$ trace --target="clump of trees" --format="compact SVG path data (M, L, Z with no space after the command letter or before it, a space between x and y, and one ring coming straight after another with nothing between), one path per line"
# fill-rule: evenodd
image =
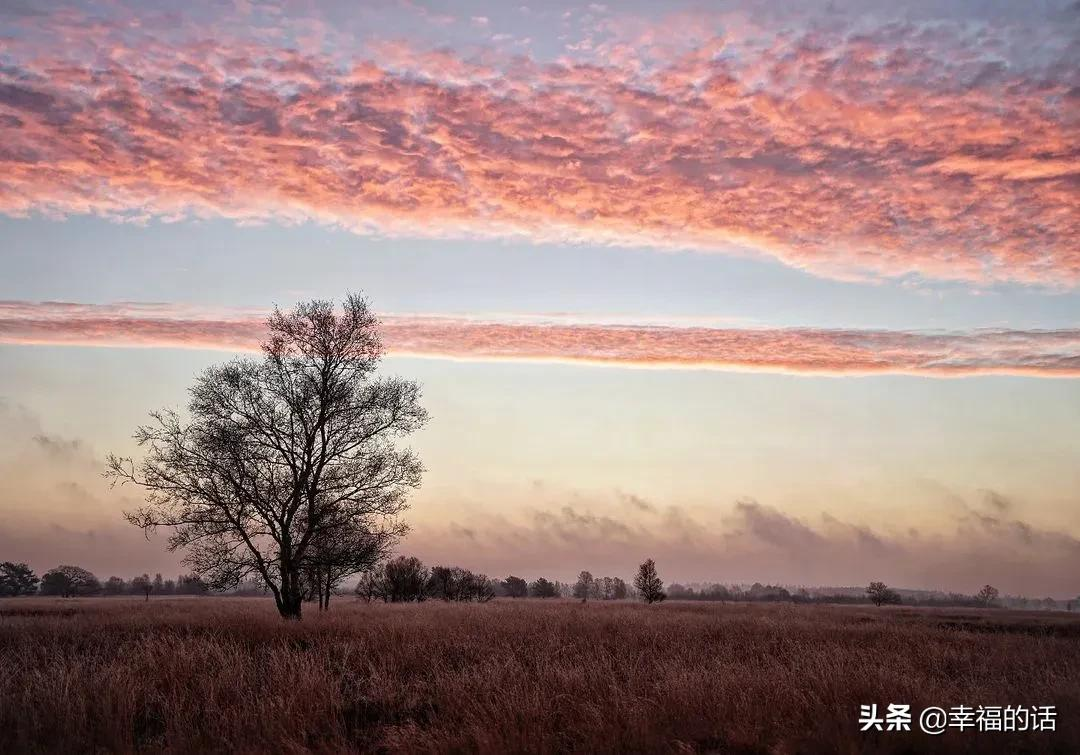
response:
M410 450L397 447L398 440L421 427L427 419L417 383L397 378L377 378L375 372L383 352L377 320L362 297L349 295L339 313L330 301L310 301L286 313L276 308L268 319L269 339L262 344L262 359L243 358L206 369L190 390L186 418L171 409L151 414L152 422L136 430L135 439L145 453L141 461L109 455L107 473L115 484L131 483L147 491L145 506L126 515L129 521L149 532L160 526L170 528L169 549L185 551L185 563L215 590L226 590L255 575L271 590L281 617L300 618L304 598L317 593L324 608L334 587L350 576L372 568L407 529L397 518L407 506L407 494L421 483L422 464Z
M34 595L38 589L39 578L26 563L0 562L0 596L7 597L15 597L25 595Z
M77 566L61 565L45 573L41 580L40 591L41 595L51 595L65 597L76 597L98 594L101 590L101 585L97 577L87 570Z
M190 595L205 595L208 591L206 584L197 576L190 574L181 575L176 579L165 579L159 572L151 579L146 573L126 580L118 576L111 576L103 583L102 592L105 596L142 595L148 599L151 594L157 596Z
M599 600L619 600L626 599L629 594L628 585L619 577L595 577L588 571L582 571L579 576L571 591L572 597L585 601L590 599Z
M354 592L365 601L381 600L385 602L420 602L430 599L466 602L487 602L495 597L495 583L485 575L474 573L461 567L437 566L427 569L420 560L414 557L398 556L363 574Z
M649 604L662 601L667 597L663 590L663 583L657 573L655 562L651 559L647 559L639 568L634 584L638 593L645 602Z
M514 598L526 597L529 592L529 586L526 580L510 574L501 584L504 594L509 597Z
M872 581L865 591L875 606L879 606L889 604L899 604L902 602L901 597L896 591L888 587L884 582L878 581Z
M736 592L724 585L718 584L709 584L696 588L692 586L685 586L679 583L672 583L667 590L668 597L673 600L688 600L725 601L737 599Z
M550 581L541 576L529 585L529 592L533 597L542 598L548 598L559 597L560 593L558 583Z

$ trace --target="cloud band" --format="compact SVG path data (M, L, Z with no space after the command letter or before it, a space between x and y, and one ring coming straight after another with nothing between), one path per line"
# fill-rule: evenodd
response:
M390 355L477 360L545 360L635 367L743 370L827 375L911 374L941 377L986 374L1003 374L1074 378L1080 376L1080 329L1044 330L991 329L944 332L797 328L731 328L603 324L534 319L498 320L440 316L393 315L382 318L382 335ZM207 312L165 304L88 304L0 301L0 343L211 349L253 351L266 333L262 318L249 312Z
M1078 92L1074 10L973 24L947 19L924 25L864 15L786 13L772 20L733 14L678 14L658 19L613 18L577 29L572 53L552 61L489 45L458 51L407 41L344 39L320 19L278 19L272 28L220 21L210 28L143 11L139 21L73 11L0 18L18 31L6 38L0 83L0 213L91 214L124 220L226 217L239 221L322 222L364 233L415 236L502 238L697 249L724 253L747 247L818 275L855 278L914 276L984 283L1007 281L1071 287L1080 283ZM325 46L287 45L292 23ZM324 52L326 46L358 51L350 58Z

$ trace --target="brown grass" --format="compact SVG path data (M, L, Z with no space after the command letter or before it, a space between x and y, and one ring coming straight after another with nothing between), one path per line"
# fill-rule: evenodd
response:
M136 751L325 752L919 752L929 748L958 752L1080 752L1080 621L1071 616L997 611L771 605L664 604L659 606L499 600L487 605L366 605L340 599L327 617L310 613L300 624L283 624L268 601L257 599L56 599L0 599L0 752L131 752ZM858 705L906 701L917 711L926 706L1033 704L1058 706L1058 732L1018 734L954 732L932 739L922 734L858 733Z

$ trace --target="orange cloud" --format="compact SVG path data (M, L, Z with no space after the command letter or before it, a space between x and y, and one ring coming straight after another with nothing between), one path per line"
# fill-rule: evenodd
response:
M1029 29L987 25L890 23L767 24L733 14L684 16L634 27L606 17L605 41L576 46L578 57L549 62L490 49L473 55L384 41L354 58L293 48L284 29L261 28L245 37L207 28L129 23L60 12L10 21L28 30L5 39L7 63L0 67L0 211L13 215L90 213L124 220L222 216L240 221L323 222L365 233L417 236L503 238L684 248L723 252L744 246L819 275L866 278L907 276L989 283L1007 281L1071 287L1080 283L1080 163L1075 50L1058 24ZM332 39L333 30L312 22L303 26L303 39ZM657 40L688 40L680 47ZM669 27L694 31L672 36Z
M908 374L945 377L981 374L1011 374L1044 377L1080 377L1080 330L980 330L960 332L931 332L801 328L727 328L575 323L557 320L496 321L455 317L394 315L382 318L381 334L390 354L457 359L496 360L547 360L635 367L747 370L831 375ZM266 334L262 319L249 313L204 313L167 305L0 302L0 343L214 349L252 352Z

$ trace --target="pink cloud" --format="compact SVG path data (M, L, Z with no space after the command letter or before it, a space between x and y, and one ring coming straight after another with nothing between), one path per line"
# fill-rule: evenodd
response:
M126 220L221 216L241 221L322 222L364 233L416 236L501 238L696 249L724 253L743 246L817 275L866 278L916 276L986 283L1009 281L1071 287L1080 283L1076 98L1080 74L1060 40L1003 25L977 33L961 23L770 26L743 16L678 14L655 22L605 16L596 41L573 57L551 63L489 49L464 53L384 40L365 55L341 60L316 49L334 30L311 21L291 31L309 44L293 49L283 28L264 27L238 37L206 28L148 22L138 27L67 12L25 21L39 32L6 41L8 64L0 68L0 209L11 215L89 213ZM1026 65L1001 63L1020 42L1040 48Z
M382 318L381 333L390 354L456 359L495 360L543 360L633 367L744 370L829 375L906 374L943 377L985 374L1006 374L1072 378L1080 376L1080 330L986 330L942 332L796 328L727 328L575 323L562 320L492 320L437 316L395 315ZM166 305L0 302L0 343L215 349L234 351L254 351L266 333L262 318L247 312L203 312Z

